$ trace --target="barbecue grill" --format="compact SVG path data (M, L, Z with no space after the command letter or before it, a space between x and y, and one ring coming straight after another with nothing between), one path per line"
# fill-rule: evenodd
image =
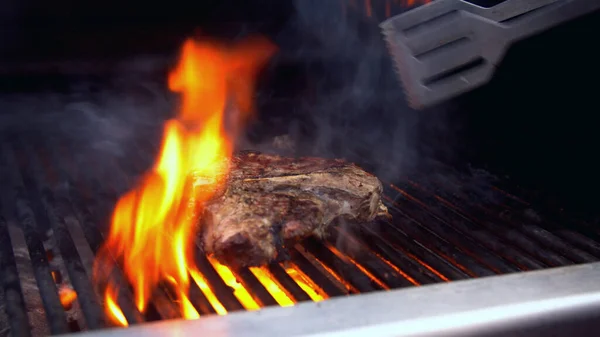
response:
M222 266L196 246L195 261L203 282L190 282L189 299L202 318L191 321L183 320L168 283L157 289L145 314L137 311L131 290L124 283L117 300L130 327L118 328L106 317L101 294L92 284L93 260L106 236L112 210L120 195L139 180L159 149L158 140L142 132L128 143L128 155L109 157L103 149L89 148L58 129L43 134L33 127L4 127L0 142L0 337L59 335L103 336L198 334L217 336L366 336L513 336L517 335L594 336L600 327L600 229L587 214L580 216L549 203L543 191L502 177L498 178L482 170L468 169L437 157L416 169L382 177L385 203L394 220L351 226L335 226L326 240L307 239L289 249L289 259L260 268L238 268ZM268 108L276 111L276 125L281 123L281 107L294 104L267 95ZM479 107L477 99L489 99L489 93L479 91L457 103L459 107ZM74 77L104 68L78 68ZM19 72L40 72L40 67L19 67ZM302 62L315 65L315 60L302 53ZM164 64L169 57L160 57L151 68ZM276 62L293 63L285 53ZM115 278L125 280L121 270L115 270ZM310 92L304 88L300 94L303 101ZM46 73L62 67L41 67ZM4 72L17 71L10 67L1 67ZM326 65L316 71L318 77Z
M600 243L598 229L583 224L576 230L559 222L539 222L529 204L493 185L482 187L486 194L470 189L476 185L456 173L448 173L444 185L447 191L436 189L436 182L429 179L423 184L418 176L395 184L385 183L385 200L394 218L392 222L360 227L356 230L336 228L326 242L310 239L291 249L292 261L272 264L266 267L275 286L258 279L256 274L246 268L230 270L260 308L319 301L290 308L232 315L233 335L244 334L245 324L257 325L256 335L279 335L278 329L258 323L270 319L315 319L332 311L340 321L315 320L315 328L333 322L324 332L353 327L364 329L395 329L394 334L421 331L431 324L439 328L469 329L508 322L502 329L516 328L509 318L517 312L534 317L527 324L541 324L550 315L581 318L576 312L600 305L600 295L594 279L600 275ZM106 216L116 200L120 175L134 177L138 170L115 165L108 168L114 175L85 185L75 177L62 179L68 170L70 148L59 143L27 143L20 136L4 140L2 150L2 224L3 323L14 336L57 334L91 330L102 336L108 326L100 303L90 281L92 261L105 233ZM167 290L163 289L145 316L136 311L130 293L122 292L119 301L130 324L141 329L111 333L156 333L192 329L179 322L164 322L156 326L141 323L180 318ZM223 276L198 248L196 261L216 299L228 314L245 311L248 306L227 283L232 279ZM223 313L195 283L189 293L195 307L203 317ZM60 294L66 287L77 292L77 300L68 307L62 306ZM201 331L223 328L221 321L210 318L193 326ZM461 194L447 192L448 176L467 187ZM347 323L356 319L354 310L362 306L373 307L361 323ZM430 316L420 317L419 312L429 313L430 309L440 313L439 323ZM318 330L298 327L294 334L311 335ZM472 310L490 310L490 316L469 316ZM400 310L392 318L387 310L392 310L394 302ZM52 181L68 181L70 187L58 186ZM99 185L108 186L113 193L104 194ZM455 324L461 319L468 320L467 327ZM419 290L411 287L439 284ZM524 271L532 272L489 278ZM471 300L463 304L465 293ZM562 268L539 271L551 267Z

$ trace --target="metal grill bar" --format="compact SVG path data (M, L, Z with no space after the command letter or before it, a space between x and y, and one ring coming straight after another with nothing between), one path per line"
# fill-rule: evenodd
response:
M196 265L202 274L213 288L212 289L224 307L229 312L244 310L243 306L240 302L234 295L232 289L228 287L220 277L214 268L206 258L206 257L200 249L196 249Z
M507 210L516 215L520 214L498 202L483 204L473 204L472 200L476 198L490 198L482 195L480 191L474 189L468 185L464 185L465 192L474 196L468 199L462 198L460 199L446 192L436 191L446 201L444 205L454 208L464 216L480 219L498 218L494 225L485 220L485 225L502 229L507 238L511 242L518 243L521 248L530 254L536 256L550 266L556 266L597 261L597 258L590 254L570 245L549 231L534 224L520 216L515 219L506 218ZM424 186L418 182L411 187L407 187L411 193L417 193L414 186ZM501 198L500 200L510 200L510 198L503 198L498 192L493 198ZM566 228L549 222L547 228L558 226L558 228ZM457 177L457 181L464 183L464 179ZM494 193L494 188L487 193Z
M190 285L189 294L190 300L195 309L201 314L199 315L216 314L216 309L212 306L207 298L195 282L191 282Z
M334 297L346 295L349 292L340 285L336 285L336 283L329 278L323 273L312 263L298 250L294 248L291 252L291 257L294 262L294 264L298 266L300 270L316 283L329 297Z
M40 222L40 214L34 212L21 178L12 154L12 150L5 143L2 147L2 158L7 168L13 168L3 172L5 176L9 177L9 185L12 189L12 197L15 216L21 229L25 236L26 243L30 256L35 278L39 288L44 307L48 317L48 322L51 333L56 334L69 332L66 315L62 307L58 294L58 290L52 277L43 243L42 235L49 229L44 222Z
M0 216L0 267L2 271L2 283L4 298L4 307L8 316L8 320L13 336L19 336L26 337L31 336L23 292L19 278L7 224L4 217Z
M370 228L362 227L359 230L359 235L373 251L387 258L394 265L405 272L410 278L414 279L418 283L422 285L444 281L439 274L433 272L422 264L407 255L395 249L394 246L387 242L374 230Z
M153 303L149 307L147 313L145 314L147 321L156 321L182 318L182 317L178 310L177 306L173 302L163 284L163 286L157 288L153 293Z
M537 243L521 233L516 229L506 225L503 220L499 218L492 222L486 214L482 213L480 209L476 207L472 207L465 205L454 207L451 205L456 201L453 197L450 202L443 202L447 199L440 198L439 203L446 207L450 207L450 209L456 212L461 216L468 219L472 222L481 226L497 236L503 238L505 242L510 243L537 259L546 266L570 265L572 262L557 254L549 250L545 250ZM467 209L467 211L462 210Z
M496 191L506 197L502 205L513 210L515 214L520 214L519 210L524 208L529 209L532 207L539 210L546 216L543 221L544 224L548 223L553 228L555 228L554 234L562 238L569 237L568 241L575 244L582 244L589 252L593 252L594 256L599 257L600 230L598 227L578 218L578 215L570 215L567 217L559 206L552 207L552 200L543 200L546 202L533 205L520 199L509 193L498 188L495 188ZM543 199L537 194L530 191L525 191L515 187L518 192L529 199L534 200ZM577 228L577 232L565 231L565 227L570 228ZM497 181L496 185L502 188L505 184ZM539 223L541 219L536 219L535 223ZM564 225L565 226L557 225L557 222ZM531 222L530 216L527 221Z
M393 205L406 211L407 216L418 222L420 226L427 232L433 235L438 235L447 240L457 247L464 247L465 253L479 264L483 265L497 273L509 273L519 270L516 266L510 264L493 252L482 246L479 240L474 239L468 234L471 232L476 232L476 230L468 231L461 231L451 226L442 218L437 216L433 213L427 212L427 208L417 199L411 195L402 191L398 195ZM487 271L482 276L490 275Z
M445 203L433 196L411 186L404 186L404 195L409 195L421 201L419 205L438 218L444 221L463 236L469 237L491 251L498 256L503 258L520 270L535 270L545 268L544 264L527 255L524 251L512 246L510 242L504 240L480 225L471 221L460 213L453 209L445 206Z
M562 226L549 219L544 219L544 227L553 229L550 233L533 222L531 217L528 218L519 208L530 207L530 205L503 191L496 188L493 190L505 196L503 202L498 205L502 209L509 212L510 217L520 224L526 224L535 232L545 232L547 237L548 243L555 249L562 252L566 256L574 261L581 263L595 261L600 257L600 245L597 241L600 237L586 224L577 223L576 226L585 236L576 232L566 230L564 226L571 227L568 223L574 223L574 219L568 220L555 212L544 212L548 218L550 216L555 217L567 225ZM573 250L568 244L574 245L576 249ZM490 205L490 207L497 209L497 206Z
M314 256L318 257L318 261L331 270L337 271L339 276L346 281L352 286L351 292L361 293L370 292L376 290L383 290L382 287L374 282L365 275L357 268L353 265L335 255L323 245L323 243L313 238L309 238L304 246L306 250Z
M286 272L280 265L276 264L270 264L268 267L270 271L280 283L289 293L289 294L296 302L311 301L310 297Z
M15 148L22 154L24 161L19 166L25 169L21 171L24 184L27 188L30 197L41 202L36 205L36 214L46 214L45 220L49 222L50 226L53 230L53 234L66 266L71 281L80 299L79 302L85 316L87 325L89 329L97 329L104 326L104 322L101 307L96 299L91 283L85 272L85 268L83 265L74 243L63 222L59 221L56 204L52 193L50 189L44 182L42 175L41 168L30 148L21 142Z
M99 231L99 223L89 209L95 207L96 201L85 193L79 194L87 200L84 200L72 191L62 191L60 194L63 201L63 214L75 214L72 216L78 220L84 236L91 250L93 255L97 254L103 240L103 236ZM133 303L133 295L126 287L119 291L117 302L129 323L134 324L145 321L144 317L137 309ZM62 165L68 161L69 157L65 155L60 160L56 151L58 145L45 147L44 150L48 150L49 161L57 172L59 177L59 181L66 181L70 185L78 185L78 183L73 181L66 173ZM124 285L124 277L120 271L116 269L112 271L111 277ZM86 278L90 280L91 274L90 266L86 266L88 267ZM78 301L80 301L81 296L92 295L84 292L83 294L78 294ZM97 192L96 196L103 196ZM101 317L105 316L102 312Z
M262 306L273 306L277 305L277 301L274 298L260 282L247 268L240 268L234 272L239 280L246 289L251 289L251 295L258 304Z
M402 273L397 268L393 268L389 265L385 263L383 259L376 256L369 251L371 251L365 243L351 235L342 231L338 228L332 229L333 235L327 239L328 244L334 247L338 246L342 253L351 258L359 265L363 266L365 270L384 283L387 288L400 288L415 285L409 278Z

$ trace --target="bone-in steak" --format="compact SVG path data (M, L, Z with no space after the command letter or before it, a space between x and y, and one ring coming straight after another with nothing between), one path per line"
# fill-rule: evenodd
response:
M252 266L264 264L277 259L279 250L283 246L292 244L311 235L324 236L329 225L340 219L357 223L367 223L374 220L377 216L389 216L386 208L381 201L382 185L378 179L357 166L338 159L331 160L320 158L290 158L253 152L245 152L234 156L230 164L230 170L226 186L212 201L206 204L201 218L204 249L225 264L241 266Z

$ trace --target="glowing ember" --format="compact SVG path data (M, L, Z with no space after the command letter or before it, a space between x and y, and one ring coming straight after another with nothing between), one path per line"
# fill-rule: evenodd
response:
M61 304L65 310L69 310L72 306L72 304L77 298L77 294L73 289L64 286L59 288L59 297Z
M200 317L187 296L191 273L201 289L207 293L209 288L202 285L202 280L193 263L192 252L200 207L219 189L227 172L227 160L231 155L236 134L250 115L256 74L275 51L275 47L266 40L254 38L232 47L226 47L210 42L186 41L183 46L180 62L174 71L170 74L168 83L171 90L181 94L182 105L177 117L168 121L165 126L162 148L156 163L137 187L123 196L118 202L114 211L109 235L96 260L95 270L113 265L113 258L122 264L127 281L133 286L136 307L143 313L146 309L152 293L159 282L168 281L175 291L182 316L188 319ZM95 275L98 284L107 286L105 292L106 311L112 321L125 327L128 323L117 303L116 289L120 286L111 279L104 279L98 276L111 274L97 271ZM225 110L237 113L233 121L225 120ZM201 185L190 186L188 177L194 173L194 182L203 181Z

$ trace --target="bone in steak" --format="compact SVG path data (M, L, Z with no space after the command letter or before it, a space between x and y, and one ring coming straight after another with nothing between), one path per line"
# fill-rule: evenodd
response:
M308 158L291 158L254 152L245 152L236 155L232 159L226 185L205 207L202 216L202 240L205 252L212 254L222 263L238 266L252 266L261 265L278 259L288 254L279 254L283 248L311 235L321 237L326 234L327 228L337 220L342 219L356 223L369 223L379 216L390 217L381 200L382 186L378 178L355 165L338 159Z

